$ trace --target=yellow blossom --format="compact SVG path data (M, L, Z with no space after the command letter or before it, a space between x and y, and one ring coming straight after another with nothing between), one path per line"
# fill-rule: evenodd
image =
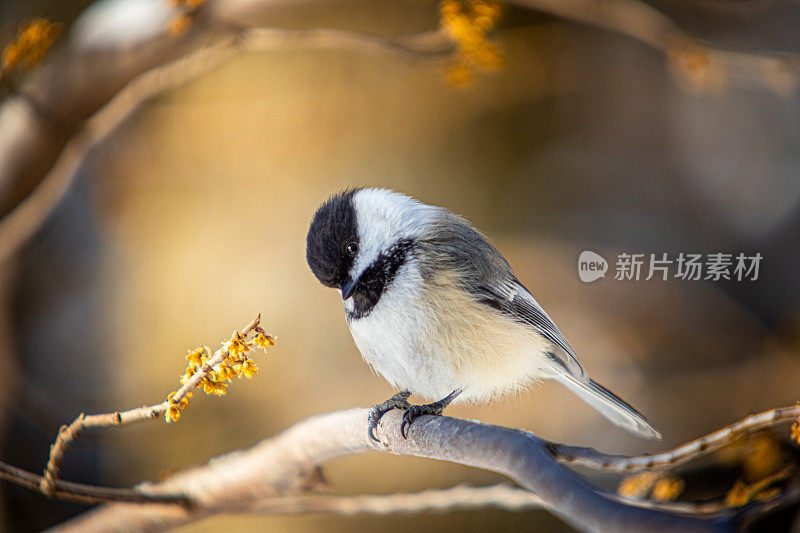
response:
M212 379L206 378L202 383L203 389L206 394L213 395L221 396L226 394L226 390L227 384L223 382Z
M224 349L232 355L235 359L247 351L251 348L248 346L246 342L242 340L241 336L238 332L234 332L230 340L222 343Z
M189 400L192 396L191 392L186 393L181 399L181 400L177 402L173 400L174 396L176 395L177 391L169 394L167 397L168 400L171 405L177 405L181 410L187 408Z
M791 437L794 442L800 445L800 422L794 422L791 427Z
M193 366L190 366L186 368L186 372L185 374L181 376L180 381L181 385L185 384L196 372L197 368Z
M672 48L667 54L672 72L680 80L686 83L689 88L695 91L714 94L722 90L726 81L726 75L725 68L722 63L713 57L708 49L694 42L682 42Z
M440 13L444 21L449 21L460 13L461 9L460 2L457 0L444 0L440 5Z
M232 369L231 367L224 363L220 363L218 373L219 379L229 380L237 376L237 372Z
M186 33L191 25L192 20L191 16L186 14L182 14L174 17L170 21L168 26L168 30L169 34L176 36L182 35Z
M469 85L474 79L474 73L473 69L466 65L461 63L458 63L451 66L446 72L446 80L452 85L456 87L463 87Z
M266 335L263 333L259 333L253 340L256 345L257 346L266 352L267 347L274 346L275 342L274 336Z
M793 467L790 466L757 482L750 484L746 483L742 480L737 480L733 487L730 489L725 498L726 505L730 507L739 507L744 505L755 499L768 499L775 496L777 487L770 487L774 484L787 478L793 471Z
M749 482L760 480L770 475L779 470L783 462L780 445L775 435L767 433L752 437L748 443L745 456L742 461L744 479Z
M440 22L443 29L457 47L454 64L449 67L446 74L447 81L454 86L465 86L473 81L476 69L485 70L497 70L502 66L504 59L499 47L487 40L486 34L494 28L502 12L502 6L498 0L472 0L468 1L444 0L440 5Z
M622 496L635 499L641 499L646 497L656 482L663 474L655 472L645 472L643 473L629 476L623 479L618 488L618 493Z
M176 422L180 418L181 414L180 409L177 404L170 404L165 413L165 419L167 423Z
M473 10L477 16L484 16L490 18L493 22L497 21L502 13L502 4L498 1L474 0L471 2Z
M179 402L174 401L173 399L177 392L178 391L168 394L167 398L171 405L177 405L181 410L187 408L189 400L192 396L192 392L187 392L181 399Z
M463 48L471 48L476 46L484 37L484 30L476 26L470 18L464 15L460 15L453 18L445 24L445 29L449 36Z
M258 371L257 367L252 360L248 358L244 361L241 372L248 380L256 375Z
M180 382L184 385L193 379L197 380L195 387L202 389L206 394L220 396L226 395L228 387L233 378L243 376L249 379L256 375L258 371L256 364L245 355L256 346L264 349L275 344L275 338L262 330L257 323L245 333L234 331L229 340L222 342L222 349L212 355L212 350L206 346L187 351L185 357L187 364L186 371L180 378ZM164 418L169 422L176 421L180 415L180 411L187 407L192 394L188 392L179 400L175 401L176 391L167 395L167 407ZM249 339L251 331L254 337Z
M725 498L725 504L729 507L738 507L749 503L752 497L752 492L749 486L741 480L737 480L733 487L730 489Z
M188 352L185 358L190 365L196 367L200 366L204 363L205 347L199 347L196 349Z
M773 487L762 491L757 494L754 499L761 501L771 500L776 497L781 493L781 489L778 487Z
M2 70L10 70L18 67L29 69L39 63L52 45L60 31L60 25L56 23L51 23L45 18L36 18L20 26L16 40L10 43L4 48L2 56Z
M679 478L669 476L658 480L653 489L651 495L652 498L657 501L670 501L675 499L683 492L685 485L684 481Z
M503 55L498 46L489 42L484 42L482 45L472 52L471 58L474 63L485 70L490 71L497 70L501 68L505 60Z
M169 0L169 3L176 6L184 6L191 9L195 9L204 3L205 3L205 0Z

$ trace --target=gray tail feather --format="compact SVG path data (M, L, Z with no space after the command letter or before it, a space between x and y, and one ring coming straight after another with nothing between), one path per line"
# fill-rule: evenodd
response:
M580 380L568 374L560 373L556 378L574 392L583 400L616 425L632 433L648 439L661 439L661 434L652 427L646 420L643 415L626 402L602 385L593 380L585 381Z

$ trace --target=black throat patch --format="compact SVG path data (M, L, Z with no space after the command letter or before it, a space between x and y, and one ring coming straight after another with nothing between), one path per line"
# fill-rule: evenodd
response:
M387 250L379 255L377 259L363 272L358 281L352 297L354 305L353 310L347 312L347 320L363 318L369 315L395 277L398 270L407 260L414 248L414 241L410 239L404 239L399 241Z

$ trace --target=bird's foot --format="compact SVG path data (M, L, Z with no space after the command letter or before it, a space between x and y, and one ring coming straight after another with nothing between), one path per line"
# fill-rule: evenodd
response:
M386 413L394 409L409 409L413 407L407 400L411 393L409 390L403 390L385 401L372 407L369 413L368 422L368 433L370 438L378 443L379 441L375 434L375 430L382 416Z
M435 415L441 415L446 407L463 391L456 389L446 397L438 401L429 404L419 405L409 405L404 413L401 425L401 434L407 439L409 426L419 417L426 414Z

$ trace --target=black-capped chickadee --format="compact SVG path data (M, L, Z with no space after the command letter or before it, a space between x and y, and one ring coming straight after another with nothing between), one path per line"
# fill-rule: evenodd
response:
M539 379L557 379L617 426L646 438L657 439L661 436L636 409L587 376L573 349L538 302L514 275L508 262L468 221L440 207L426 205L408 196L384 189L364 188L345 191L328 199L315 213L307 237L307 262L321 284L341 290L347 321L356 345L369 365L402 391L371 410L368 428L371 438L382 414L394 408L405 409L401 430L404 435L415 418L423 414L439 414L454 400L485 400L520 389ZM425 405L411 405L406 399L413 393L439 401Z

